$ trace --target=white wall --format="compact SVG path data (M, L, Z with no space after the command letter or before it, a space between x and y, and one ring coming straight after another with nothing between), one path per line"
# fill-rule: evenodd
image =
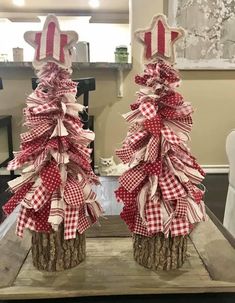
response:
M64 17L59 17L59 19L61 30L75 30L79 35L79 41L86 41L90 43L90 60L93 62L114 62L114 55L115 47L119 45L127 45L130 51L130 35L129 24L103 24L89 23L90 17ZM38 30L42 30L42 27L45 17L39 17L43 22L39 23L11 22L9 20L0 18L0 31L1 35L0 54L8 54L8 61L13 61L12 48L19 47L24 48L24 61L32 61L34 54L33 48L24 41L23 36L25 32L30 30L34 31ZM131 59L131 54L129 57L129 62Z

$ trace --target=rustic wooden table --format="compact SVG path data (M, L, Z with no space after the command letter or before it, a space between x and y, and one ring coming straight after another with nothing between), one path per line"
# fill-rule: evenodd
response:
M182 302L226 302L235 302L235 252L232 239L228 240L221 232L219 228L210 220L197 226L190 236L187 261L181 269L167 272L153 272L137 264L132 258L132 240L123 222L116 216L112 216L107 220L103 220L101 228L94 227L87 234L87 257L85 261L75 268L63 272L51 273L38 271L32 266L30 248L30 233L26 234L23 240L16 238L13 227L0 243L0 299L4 302L11 300L21 300L30 299L30 301L39 302L49 298L49 302L65 302L65 296L67 302L115 302L119 301L126 302L142 302L146 300L150 302L172 302L178 299Z

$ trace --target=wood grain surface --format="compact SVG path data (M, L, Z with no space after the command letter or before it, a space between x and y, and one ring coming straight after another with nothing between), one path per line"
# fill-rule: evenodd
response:
M22 239L15 235L15 223L5 236L0 242L0 288L9 286L12 284L25 261L27 255L31 246L31 241L29 233L25 233L25 237Z
M36 270L33 266L31 252L27 255L29 245L22 250L22 240L15 238L13 229L5 239L6 258L2 259L3 245L0 246L1 259L8 263L12 265L14 275L2 271L0 276L6 275L8 283L0 287L0 299L4 300L17 299L35 299L52 298L98 296L119 295L156 294L191 293L235 293L235 282L233 274L235 266L235 254L233 248L219 231L212 221L200 224L192 233L188 245L188 255L184 264L180 269L169 271L155 271L142 267L133 260L132 239L121 222L118 228L118 220L116 217L114 234L118 235L118 230L122 233L126 232L126 237L105 237L87 238L86 260L73 269L51 273ZM93 235L112 234L112 217L111 219L102 225L103 232L99 230L93 231ZM23 241L31 238L27 234ZM17 262L15 267L15 257ZM7 254L10 256L8 261Z
M230 281L235 283L235 250L233 246L225 239L223 235L211 220L207 220L209 221L198 224L190 236L193 243L205 266L208 270L213 280L224 281Z
M16 299L69 297L130 294L182 293L219 292L235 291L235 283L220 282L213 281L197 253L193 244L189 242L188 247L189 255L185 263L181 269L168 272L155 272L147 269L139 265L133 260L132 249L132 238L89 238L87 241L87 259L75 268L62 272L51 273L39 271L34 268L32 264L31 254L29 254L20 271L12 287L0 289L0 299Z

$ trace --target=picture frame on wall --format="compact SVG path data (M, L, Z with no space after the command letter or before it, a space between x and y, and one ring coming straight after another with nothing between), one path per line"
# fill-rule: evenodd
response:
M180 26L184 28L186 33L185 37L176 44L177 68L182 69L230 70L235 70L235 0L228 0L224 1L220 0L168 0L168 21L171 26Z

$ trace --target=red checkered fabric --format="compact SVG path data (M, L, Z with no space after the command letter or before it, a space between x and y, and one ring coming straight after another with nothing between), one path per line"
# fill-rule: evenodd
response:
M83 203L84 203L84 197L83 190L80 186L78 182L74 178L70 176L67 180L64 191L64 198L67 204L71 205L72 206L77 206Z
M124 187L127 191L132 192L142 183L146 176L143 171L137 168L132 168L123 174L119 179L120 184Z
M77 125L80 125L81 129L83 125L83 124L80 119L79 116L76 116L76 117L66 113L65 115L65 119L66 121L70 121Z
M51 194L44 185L41 185L37 187L32 196L30 203L34 210L37 211L50 199L51 195Z
M49 198L48 200L38 211L34 212L33 211L32 219L34 220L35 224L35 230L38 232L51 232L52 228L50 223L48 223L48 218L49 218L51 202Z
M17 220L16 231L17 236L22 237L23 237L23 234L25 226L27 219L27 212L28 210L23 206L21 206L18 218Z
M80 234L81 234L87 229L90 227L90 224L88 219L86 215L86 210L85 205L81 205L80 210L79 208L78 223L77 229Z
M147 65L143 75L137 75L135 79L136 83L150 88L145 92L141 90L136 101L131 106L132 111L122 116L131 124L122 148L118 150L117 154L123 162L135 164L136 166L130 169L119 178L120 186L115 192L118 202L122 201L124 206L121 216L127 223L132 231L141 235L150 236L162 231L166 237L181 235L185 235L190 232L191 222L203 220L203 216L198 203L189 211L190 202L194 203L193 197L201 201L201 193L194 188L189 192L187 188L172 170L181 171L189 178L190 182L197 184L201 179L199 167L184 142L187 138L192 126L192 120L191 115L193 111L191 104L185 102L180 94L174 91L179 83L179 75L171 66L161 60L156 63ZM145 196L144 182L150 182L159 181L155 190L156 184L151 184L151 196L154 190L162 201L158 202ZM137 166L135 158L139 156L141 148L145 149L144 154ZM143 127L149 134L143 141ZM140 146L132 145L136 143L140 141ZM140 207L136 208L137 200ZM139 193L143 193L143 198Z
M153 234L161 232L163 232L163 218L161 210L161 204L159 200L155 199L156 200L152 200L148 199L146 203L146 213L147 229L149 234Z
M180 138L176 135L175 134L168 126L164 126L163 128L162 126L161 132L164 137L169 143L174 144L180 144L181 142Z
M66 114L65 116L64 123L67 123L69 129L76 131L77 135L78 134L82 131L82 127L83 125L78 117L76 117Z
M155 116L151 119L150 120L146 120L143 124L144 128L149 131L152 135L157 137L161 134L160 133L162 126L162 121L160 116L158 115Z
M161 115L165 117L166 119L171 120L182 118L186 116L191 115L193 111L191 104L187 103L184 103L184 104L173 109L174 108L168 107L168 106L161 109Z
M20 147L23 150L28 153L32 153L35 150L41 150L43 145L46 143L46 139L42 137L43 138L36 138L35 140L31 141L27 142L29 141L22 141Z
M177 118L175 121L181 122L185 124L191 125L192 127L193 123L191 115L188 115L184 117Z
M191 104L187 102L184 102L183 105L180 106L176 108L176 111L178 115L177 119L178 118L182 118L187 117L193 113L193 109Z
M45 124L43 124L39 125L30 131L25 133L21 134L21 140L27 142L25 141L30 141L36 139L41 136L45 135L49 135L48 133L51 131L53 126L51 124L47 123Z
M54 161L53 161L50 163L41 170L40 175L43 184L47 190L51 193L53 193L61 184L61 178L59 169Z
M35 157L31 155L28 155L27 157L22 154L23 155L17 154L13 160L8 163L7 169L10 170L15 170L22 166L22 164L27 163L33 160L34 160Z
M122 218L132 233L134 230L136 218L137 209L136 204L131 204L129 205L124 205L122 212L120 213L120 217Z
M47 123L49 119L53 119L50 116L41 114L42 115L36 115L31 112L31 109L27 108L25 109L24 110L24 116L26 117L26 121L24 123L25 126L30 127L34 127L42 123Z
M183 219L179 218L173 218L170 229L170 232L172 237L188 235L190 232L190 223L187 221Z
M162 161L159 159L154 162L156 163L148 163L144 164L143 168L144 172L148 175L160 175L162 167Z
M51 101L35 107L30 110L35 114L50 113L54 112L59 111L59 107L58 106L55 102L54 100L52 101Z
M139 108L140 104L136 102L134 104L133 102L130 106L131 110L133 111Z
M174 69L173 69L171 65L170 65L165 61L158 61L157 65L155 66L159 68L160 78L164 81L168 82L170 84L179 82L180 80L178 72Z
M168 107L164 107L161 111L161 115L163 115L166 119L171 120L182 118L184 118L184 117L192 114L193 112L193 110L191 104L187 103L184 103L184 104L173 109L173 108Z
M74 122L67 119L68 120L65 120L63 121L66 128L69 134L71 134L75 136L77 136L80 132L81 134L82 129L81 125L79 125L75 123Z
M139 214L137 212L136 216L135 225L133 231L133 233L139 234L145 236L150 236L147 229L146 225L144 225L142 220Z
M26 220L25 224L24 229L31 229L29 230L34 231L36 230L36 226L35 222L31 217L27 217ZM26 214L28 211L27 209L27 211Z
M68 240L76 237L77 227L78 227L79 213L79 209L76 207L66 204L64 222L64 236L65 240Z
M133 156L134 152L130 147L126 147L121 149L116 150L116 155L120 158L123 163L125 163L125 164L130 162Z
M61 141L59 137L54 137L56 138L52 138L47 141L46 146L46 150L53 150L51 149L55 150L59 150L59 146Z
M180 198L182 199L178 199L176 202L175 216L178 218L186 218L188 207L188 202L186 198Z
M164 200L168 201L169 200L176 200L180 198L184 197L187 195L184 188L177 178L172 174L169 172L168 172L165 170L159 177L159 184L161 191L162 196Z
M73 151L73 147L75 149L74 153L76 153L76 151L79 151L85 158L87 157L89 158L92 151L92 149L88 148L85 146L81 144L76 142L76 137L71 137L71 142L72 146L70 146L70 150Z
M116 197L119 203L120 202L124 202L126 206L127 205L134 205L136 202L137 193L135 192L129 192L122 186L120 186L115 192Z
M148 135L148 132L146 131L139 131L137 132L132 134L126 138L125 142L133 149L138 149L140 148L146 143L146 139Z
M76 94L77 90L76 88L71 88L69 89L62 89L58 90L55 92L55 96L60 97L60 96L64 96L66 94L71 93Z
M33 184L33 182L29 182L25 184L17 191L16 192L12 198L2 207L4 212L8 215L12 213L12 212L15 208L24 198L27 193L31 188Z
M128 131L128 137L129 135L129 134L137 132L141 130L142 128L142 126L138 123L132 123L129 128Z
M145 103L140 104L139 109L144 117L148 119L151 119L156 116L156 111L155 107L152 103L148 102L143 102Z
M167 94L160 98L159 102L163 103L168 106L173 106L173 107L182 105L183 103L183 99L182 95L176 92L170 91L171 92Z
M70 147L70 143L68 138L66 137L62 137L58 138L58 139L60 143L63 147L63 148L65 151Z
M149 143L148 143L145 156L146 158L145 160L148 162L154 163L157 159L159 154L160 144L160 139L153 136L149 141Z
M26 148L25 145L23 150L15 154L15 158L11 161L8 164L7 170L15 170L20 167L22 166L22 164L35 160L37 154L42 151L43 147L38 145L37 143L32 143L30 147Z

